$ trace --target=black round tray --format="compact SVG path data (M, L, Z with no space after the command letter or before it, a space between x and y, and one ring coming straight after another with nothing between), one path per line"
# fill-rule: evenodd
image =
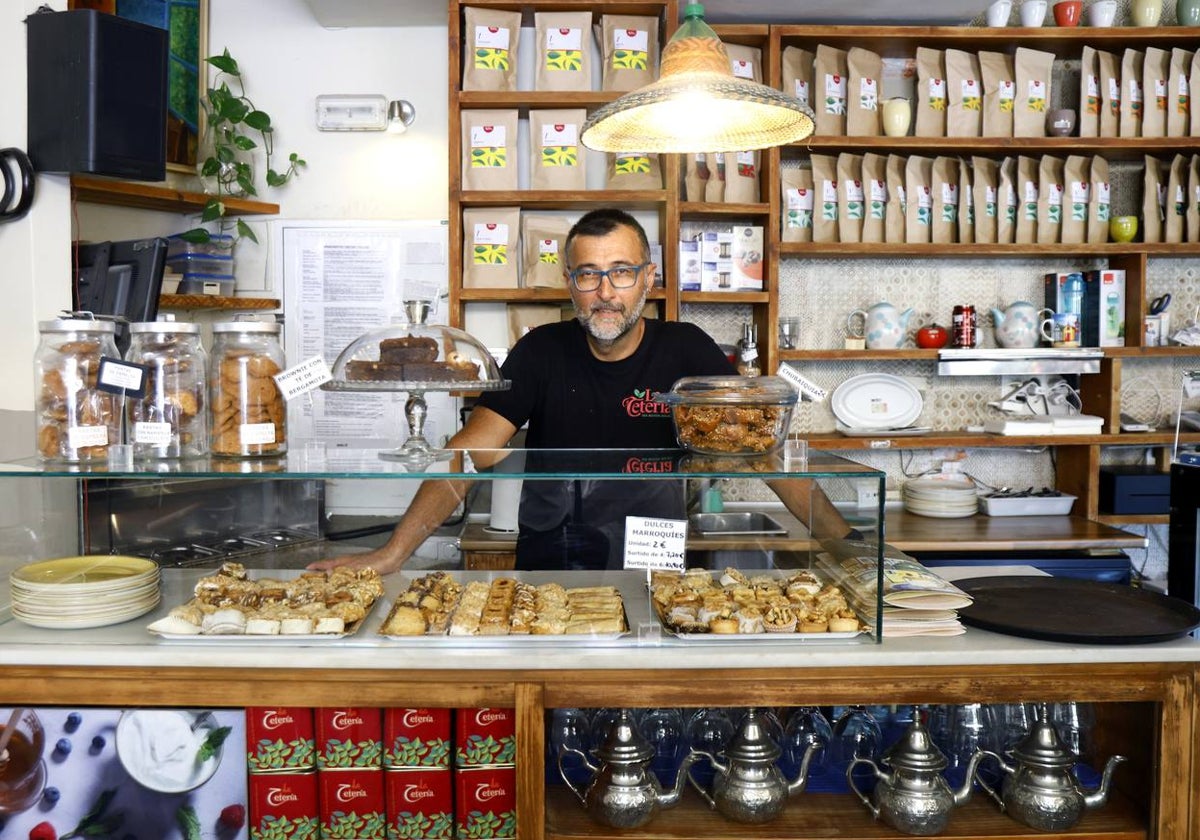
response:
M973 597L973 604L958 611L961 621L967 625L1005 634L1042 640L1094 644L1138 644L1165 641L1182 637L1200 625L1200 609L1183 600L1124 585L1064 577L1040 576L997 576L957 580L954 584Z

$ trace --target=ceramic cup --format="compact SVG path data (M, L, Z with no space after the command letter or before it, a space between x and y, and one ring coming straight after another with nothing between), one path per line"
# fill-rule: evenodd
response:
M1116 242L1125 243L1132 242L1136 236L1138 231L1138 217L1131 215L1117 216L1110 219L1109 228L1110 239Z
M1053 347L1080 347L1079 323L1080 319L1079 313L1055 313L1041 322L1040 328L1043 338L1050 342Z
M1176 9L1176 21L1178 26L1195 27L1200 27L1200 0L1177 0Z
M986 15L986 22L989 27L1004 27L1008 25L1010 17L1012 5L1011 0L996 0L987 8Z
M1095 27L1111 27L1114 23L1118 4L1116 0L1097 0L1088 7L1087 14L1089 25Z
M1139 27L1150 27L1158 25L1162 14L1164 0L1131 0L1129 10L1131 25Z
M1042 26L1045 20L1047 9L1047 0L1024 0L1020 8L1020 18L1022 26L1033 28Z
M1080 22L1082 10L1082 0L1060 0L1060 2L1055 3L1053 7L1053 14L1056 25L1062 27L1076 27Z
M1046 126L1048 134L1052 136L1068 137L1073 135L1076 124L1076 113L1074 109L1065 108L1050 110L1047 115Z
M892 137L902 137L908 134L912 116L911 105L908 99L901 97L890 98L884 102L881 115L882 125L885 135Z

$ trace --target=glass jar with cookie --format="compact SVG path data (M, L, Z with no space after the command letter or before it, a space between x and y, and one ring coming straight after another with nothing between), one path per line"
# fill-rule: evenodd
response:
M39 455L45 460L77 463L106 460L109 445L121 443L120 407L116 396L97 387L101 357L121 359L115 343L115 323L77 318L62 318L39 323L40 341L34 357L34 377L36 416L36 443Z
M211 366L209 375L210 449L212 456L245 457L283 454L287 448L286 423L286 405L273 377L285 369L285 358L279 341L280 324L260 321L236 321L214 323Z
M199 324L169 321L134 323L130 325L130 345L126 355L126 361L146 366L147 370L143 397L128 399L127 429L136 457L150 459L194 458L204 455L208 447L207 388L207 355L201 343Z

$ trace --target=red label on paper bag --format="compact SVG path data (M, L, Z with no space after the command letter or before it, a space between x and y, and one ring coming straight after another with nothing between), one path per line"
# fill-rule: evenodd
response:
M460 767L501 764L512 764L515 760L515 714L513 709L485 708L455 710L455 766Z
M388 840L447 840L454 835L452 772L448 769L403 769L384 772Z
M383 771L379 769L351 769L347 770L323 770L318 772L321 836L325 838L354 838L358 840L383 840L386 836L386 825Z
M317 765L319 769L332 768L346 769L380 767L382 759L382 716L379 708L320 708L316 710Z
M299 840L312 840L318 836L318 806L317 773L310 771L302 773L250 773L248 783L249 836L253 840L278 840L282 838L295 838Z
M419 709L389 708L384 710L383 729L384 752L383 763L385 767L449 767L451 726L451 710L426 708Z
M309 769L314 766L315 758L314 720L312 708L304 707L248 707L246 711L247 759L250 772L276 771Z
M516 798L515 767L494 766L455 770L455 827L457 838L510 838L516 835Z

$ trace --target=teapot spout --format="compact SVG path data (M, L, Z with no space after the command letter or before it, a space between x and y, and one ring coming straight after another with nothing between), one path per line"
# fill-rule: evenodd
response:
M983 789L999 806L1001 811L1005 811L1006 807L1000 792L991 786L986 781L977 771L967 776L966 784L969 786L974 779ZM989 750L981 750L971 757L977 769L977 759L990 758L995 760L1000 769L1006 774L1011 775L1016 772L1016 768L1006 763L999 753Z
M999 328L1004 322L1006 317L1004 312L997 308L993 307L990 311L994 327Z
M971 754L966 770L964 782L960 788L952 792L954 806L961 806L970 800L974 785L977 769L980 762L985 758L991 757L996 754L980 749Z
M702 755L695 751L690 751L681 762L673 787L669 790L662 793L658 796L658 801L661 808L666 809L675 806L680 799L683 789L689 778L691 765Z
M908 328L909 322L914 311L911 307L906 309L899 315L901 328L906 330Z
M1089 809L1102 806L1106 803L1113 773L1117 765L1127 760L1124 756L1114 755L1109 758L1102 774L1101 782L1096 790L1084 796L1085 807Z
M823 748L820 744L814 743L810 743L805 751L795 779L788 782L787 788L787 792L789 796L803 792L807 783L809 766L812 758L816 751Z

